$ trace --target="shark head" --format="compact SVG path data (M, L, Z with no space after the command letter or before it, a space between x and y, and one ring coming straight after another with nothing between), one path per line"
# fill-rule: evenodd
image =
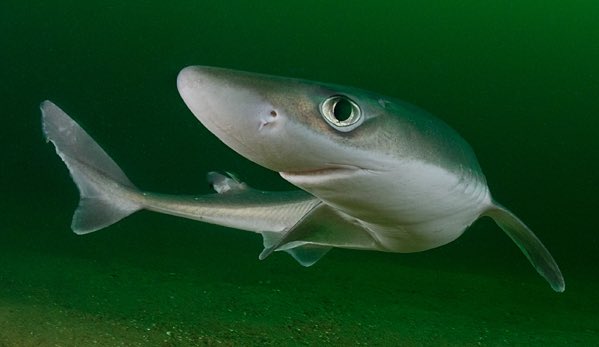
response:
M334 172L345 173L360 169L373 169L384 165L365 149L356 144L356 138L361 133L359 128L376 120L381 106L368 100L363 100L348 90L340 90L333 86L305 81L211 67L192 66L184 69L179 73L177 81L178 89L184 101L198 120L224 143L243 156L266 168L290 175L303 173L312 177L321 173L329 175Z
M223 142L238 153L257 164L278 172L291 183L304 187L333 177L337 178L361 171L389 171L395 169L396 159L415 159L441 163L456 169L455 159L478 165L467 144L447 126L412 106L402 102L354 88L297 79L286 78L205 66L189 66L180 72L177 79L178 89L185 103L200 122ZM437 137L429 136L428 122L439 123ZM410 117L416 111L419 117ZM395 116L403 113L402 117Z
M383 229L398 230L400 224L420 225L432 219L444 225L438 229L447 230L444 237L434 236L435 240L401 240L397 243L406 251L419 250L446 243L456 238L470 221L481 213L481 207L488 198L486 183L471 148L457 133L440 120L409 104L359 89L298 79L292 79L212 67L190 66L180 71L177 81L178 89L184 101L198 120L224 143L246 158L262 166L279 172L284 179L315 196L382 235ZM455 218L456 213L464 213L464 218ZM453 195L455 190L468 192ZM452 216L451 221L443 220L446 216Z

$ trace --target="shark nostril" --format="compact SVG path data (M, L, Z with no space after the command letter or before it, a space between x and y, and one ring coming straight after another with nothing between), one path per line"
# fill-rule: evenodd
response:
M261 130L270 124L270 122L266 120L261 120L259 126L258 130Z
M273 111L270 111L270 115L273 117L277 117L277 112L275 110L271 110Z

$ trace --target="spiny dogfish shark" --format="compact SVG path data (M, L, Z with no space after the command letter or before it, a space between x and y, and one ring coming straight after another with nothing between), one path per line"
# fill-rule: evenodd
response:
M278 174L300 190L284 192L262 191L251 187L229 174L209 173L208 179L216 192L211 194L182 196L155 193L138 189L102 148L72 119L50 100L41 103L43 132L67 167L80 192L80 201L72 220L72 230L78 234L86 234L106 227L139 210L144 209L262 234L264 248L259 258L263 259L275 251L286 251L305 267L314 264L333 247L403 253L423 251L444 245L456 239L478 218L488 215L514 241L542 277L559 293L565 290L565 282L557 264L542 243L522 221L492 198L485 177L469 144L456 132L442 121L408 103L351 87L203 66L189 66L179 72L176 85L183 100L198 120L225 144L244 157Z

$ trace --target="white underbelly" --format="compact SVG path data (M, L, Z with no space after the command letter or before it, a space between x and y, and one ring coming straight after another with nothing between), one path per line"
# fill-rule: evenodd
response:
M332 206L355 218L385 250L393 252L417 252L440 246L452 241L461 235L463 231L479 217L481 213L490 203L490 194L482 174L463 169L460 175L427 163L416 161L406 161L391 171L359 171L346 177L336 177L318 182L304 182L302 187Z

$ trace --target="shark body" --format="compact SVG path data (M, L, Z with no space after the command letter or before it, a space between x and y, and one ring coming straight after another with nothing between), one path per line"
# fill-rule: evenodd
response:
M287 192L267 192L254 189L232 176L212 173L207 176L217 193L194 196L175 196L142 191L131 182L118 166L80 126L51 101L41 103L43 128L48 140L54 143L58 155L63 159L80 191L81 201L73 217L72 228L77 234L85 234L108 226L136 211L144 209L259 233L263 236L264 246L261 259L276 251L287 251L304 266L312 265L334 247L391 252L418 252L444 245L456 239L480 216L490 216L505 231L554 290L561 292L565 289L563 277L554 259L531 230L512 213L492 199L484 175L470 146L449 126L421 109L404 102L355 88L204 66L189 66L179 73L177 85L183 100L199 121L229 147L253 162L277 172L300 190Z

